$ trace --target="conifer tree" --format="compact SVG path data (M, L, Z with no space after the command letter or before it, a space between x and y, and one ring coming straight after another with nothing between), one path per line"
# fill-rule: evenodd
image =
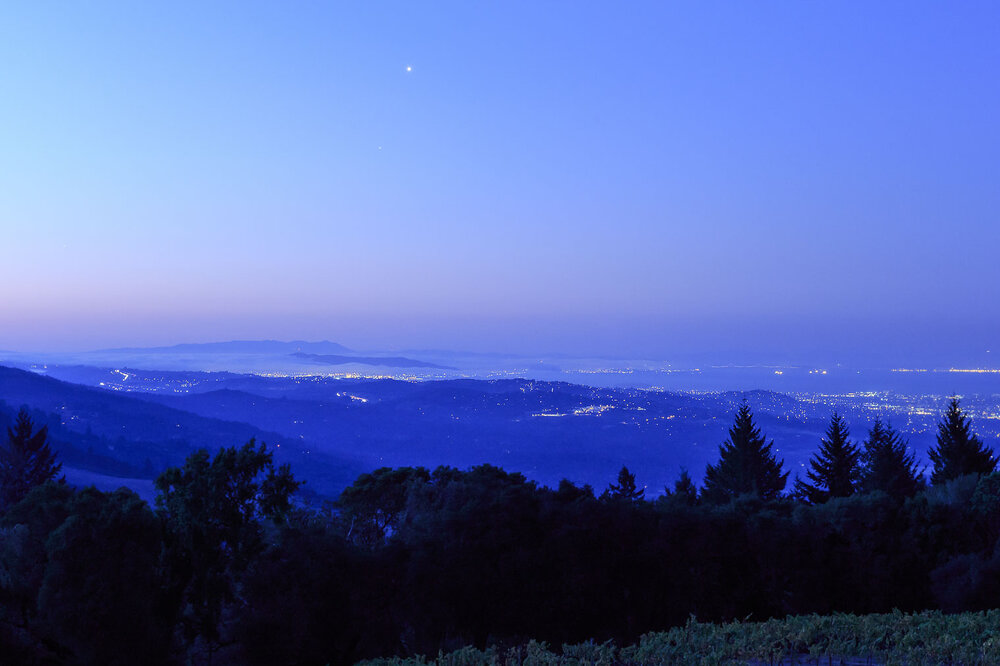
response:
M622 466L617 478L617 484L610 484L606 493L609 498L616 499L621 499L629 501L638 501L643 499L645 490L637 488L634 474L630 472L626 466Z
M675 483L672 491L668 490L666 494L680 498L686 504L692 505L697 502L698 494L698 490L686 469L682 469L679 478Z
M25 408L20 408L14 426L7 429L8 436L6 446L0 447L0 505L8 507L23 499L32 488L55 478L62 466L56 459L47 442L48 426L43 426L34 433L34 425Z
M866 492L875 491L882 491L896 498L908 497L916 493L923 485L922 475L916 463L915 454L907 452L907 444L891 426L876 419L864 444L864 451L862 455L862 474L861 489Z
M777 460L771 449L774 442L768 444L753 420L753 414L745 401L736 414L734 424L729 431L729 440L720 446L720 458L717 465L707 465L702 497L711 502L722 503L741 495L748 494L767 500L776 498L786 485L788 472L782 472L782 461Z
M838 413L834 412L819 451L810 461L810 469L807 473L809 482L797 480L795 486L796 494L812 504L822 503L834 497L845 497L856 493L861 477L861 451L859 447L848 440L850 430L843 418Z
M952 399L943 420L938 423L937 446L929 449L928 454L934 466L931 478L932 483L937 484L968 474L986 475L996 470L996 460L993 449L987 446L971 431L971 420L960 410L958 399Z

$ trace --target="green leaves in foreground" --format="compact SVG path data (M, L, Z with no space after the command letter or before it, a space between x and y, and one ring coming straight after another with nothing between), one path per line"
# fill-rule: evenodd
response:
M796 657L803 663L857 663L917 666L939 664L985 665L1000 663L1000 609L984 612L946 615L936 611L907 614L898 611L888 614L858 616L846 614L796 616L762 622L700 623L692 619L685 626L643 636L638 644L619 649L610 644L588 643L564 647L557 653L538 641L503 650L491 647L484 651L468 647L428 660L422 657L411 659L381 659L361 662L367 666L408 666L422 664L441 666L468 666L486 664L501 666L592 666L618 664L639 666L684 665L776 664Z

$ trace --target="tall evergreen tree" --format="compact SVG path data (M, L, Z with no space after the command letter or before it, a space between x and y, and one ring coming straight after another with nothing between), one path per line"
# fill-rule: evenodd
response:
M618 475L617 484L610 484L606 492L606 496L613 499L621 499L629 501L638 501L643 499L645 490L638 488L635 479L635 475L629 471L627 467L623 466Z
M943 420L938 423L937 446L929 449L928 454L934 466L931 478L932 483L937 484L968 474L986 475L995 471L997 462L992 448L986 446L971 430L971 420L960 410L958 399L952 399Z
M864 443L864 451L862 455L862 474L861 489L866 492L879 490L897 498L907 497L916 493L923 485L922 475L916 462L915 454L907 452L907 442L889 425L883 423L877 418L868 434L868 438Z
M32 488L55 478L62 466L56 459L48 444L47 437L48 433L47 426L43 426L34 432L34 425L25 408L20 408L13 428L6 429L8 436L6 446L0 448L0 505L7 507L23 499Z
M818 453L812 457L807 475L809 482L797 480L795 486L796 494L812 504L822 503L834 497L846 497L856 492L861 479L861 449L848 440L850 430L843 418L838 413L834 412Z
M702 496L708 502L722 503L744 494L750 494L766 500L775 499L786 486L788 472L782 472L782 461L777 460L771 449L774 442L768 444L753 420L753 414L745 401L735 415L734 425L729 430L729 440L720 446L720 458L717 465L707 465Z

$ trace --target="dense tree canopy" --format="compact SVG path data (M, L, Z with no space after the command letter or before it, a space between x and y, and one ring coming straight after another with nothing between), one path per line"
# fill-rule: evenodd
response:
M397 469L383 468L359 476L354 483L343 491L336 503L348 539L357 544L372 547L383 544L393 533L404 518L408 494L411 487L427 482L431 474L424 468L406 467Z
M267 448L253 441L212 454L201 450L157 478L156 512L129 490L108 493L43 482L0 514L0 655L15 664L141 663L236 664L311 663L348 664L379 655L435 654L467 644L519 646L530 636L553 644L634 640L645 632L683 625L691 615L710 621L844 611L863 613L938 608L955 611L996 606L1000 590L1000 474L964 475L923 489L914 455L893 429L877 420L864 443L860 485L829 462L858 457L842 418L833 417L810 477L823 503L808 504L780 491L786 477L744 404L702 494L686 471L662 496L648 502L627 467L602 497L565 479L553 490L495 466L380 469L361 476L333 504L317 510L294 499L298 484L287 467L276 467Z
M130 665L135 663L156 664L168 660L172 636L173 614L165 604L159 571L160 525L147 504L131 491L124 488L112 493L103 493L90 488L76 493L68 505L68 518L50 534L45 546L46 567L37 596L38 621L77 663Z
M264 549L264 519L281 521L291 508L291 496L298 487L287 465L274 468L272 455L265 447L252 439L241 447L222 448L213 458L204 449L191 454L183 466L168 469L157 478L157 512L167 527L169 538L164 546L174 577L170 582L175 592L184 602L182 620L185 632L193 639L202 640L210 656L222 637L224 616L238 599L240 577Z

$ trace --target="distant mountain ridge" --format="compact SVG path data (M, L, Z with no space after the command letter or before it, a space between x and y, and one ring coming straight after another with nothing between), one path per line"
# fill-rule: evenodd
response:
M186 343L163 347L106 349L96 351L91 354L167 356L195 355L207 357L233 355L294 358L311 364L340 365L355 364L393 368L413 368L455 370L454 367L402 356L356 355L354 351L338 343L327 341L311 342L307 341L251 340L236 340L225 342L201 343Z
M236 340L235 341L204 343L184 343L171 346L151 347L132 347L96 350L101 353L195 353L216 354L237 353L260 354L289 354L298 352L319 354L340 353L351 353L352 350L338 343L327 341L311 342L307 341L249 340Z
M377 366L407 368L424 368L448 370L453 370L457 368L404 357L352 356L295 352L291 356L304 360L327 365L341 365L354 363L359 364Z

